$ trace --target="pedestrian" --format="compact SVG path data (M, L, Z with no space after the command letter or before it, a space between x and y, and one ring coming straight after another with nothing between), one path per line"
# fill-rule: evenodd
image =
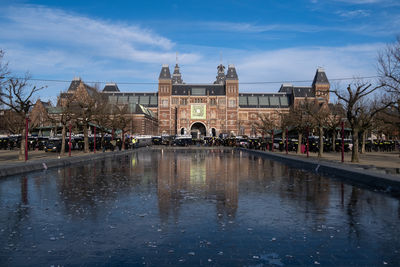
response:
M111 143L111 149L113 152L116 146L116 140L112 140Z
M106 152L106 143L104 139L102 141L102 145L103 153Z

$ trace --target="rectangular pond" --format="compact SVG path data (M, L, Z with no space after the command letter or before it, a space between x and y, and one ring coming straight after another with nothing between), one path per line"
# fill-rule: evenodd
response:
M136 150L129 156L89 162L84 165L53 169L0 179L0 265L15 266L107 266L111 265L184 266L204 265L209 266L265 266L315 265L398 266L400 259L400 199L390 195L361 188L331 178L289 167L279 162L233 150Z

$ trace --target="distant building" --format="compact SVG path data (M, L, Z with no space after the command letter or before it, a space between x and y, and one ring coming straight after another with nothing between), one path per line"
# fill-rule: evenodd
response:
M317 69L311 86L297 86L290 84L282 84L277 93L239 93L239 76L234 65L229 65L226 72L222 64L217 67L217 75L215 81L209 84L186 84L183 79L178 64L176 64L172 76L168 65L162 65L161 71L158 78L158 91L145 93L131 92L121 92L116 83L107 83L101 92L111 107L124 108L127 117L132 118L132 122L126 131L131 134L147 134L151 135L166 134L172 135L179 134L190 134L196 137L204 136L235 135L242 135L255 136L260 134L256 132L255 124L259 119L259 114L267 114L272 120L280 121L279 114L288 113L291 107L307 99L327 104L329 100L329 93L330 85L325 72L321 67ZM69 95L77 99L91 98L96 93L96 89L87 85L79 78L74 78L66 92L61 94L57 104L58 107L64 105ZM38 101L33 110L32 118L36 125L43 126L42 121L43 117L35 114L51 111L53 117L56 116L57 107L53 107L48 103Z
M60 96L57 100L57 106L55 107L51 106L51 103L38 100L33 107L30 116L32 126L39 135L42 133L49 135L53 128L60 128L61 124L59 122L63 109L60 107L65 107L70 98L74 102L75 100L86 101L95 97L98 91L94 88L86 84L79 78L74 78L66 92L60 94ZM125 128L125 132L129 134L150 135L154 135L158 134L158 121L155 113L154 113L145 106L135 102L128 105L123 109L125 113L122 115L126 118L130 119L130 123ZM104 106L104 110L97 116L103 116L102 121L107 121L107 118L111 118L117 114L112 113L116 110L115 107L121 108L125 107L125 103L122 102L123 96L121 96L119 103L114 102L112 98L107 98L109 106ZM119 92L118 86L115 84L107 84L103 90L104 94L100 92L101 97L108 96L107 92ZM77 110L76 114L79 114L79 105L72 104L71 107L72 113ZM107 124L100 126L111 131L112 126ZM94 125L96 125L96 120L90 123L90 128ZM89 132L93 131L89 128Z
M295 86L291 84L282 84L277 93L239 93L239 79L234 65L229 65L225 74L225 68L222 64L217 67L217 74L215 82L210 84L188 84L184 83L178 64L176 64L172 76L168 65L162 65L159 76L157 93L148 93L120 92L116 84L107 84L102 91L107 95L110 103L117 105L131 105L140 104L156 114L158 121L158 134L191 134L195 136L218 136L219 134L256 136L254 124L259 118L259 114L263 113L268 114L274 119L279 120L278 113L288 113L291 106L307 99L328 103L330 85L324 70L320 68L317 69L311 86Z

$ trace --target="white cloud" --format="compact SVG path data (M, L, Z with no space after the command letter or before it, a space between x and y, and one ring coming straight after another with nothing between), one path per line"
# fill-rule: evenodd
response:
M339 16L349 18L366 17L370 15L370 13L366 10L359 9L359 10L344 11L340 11L336 12Z
M351 5L371 5L371 6L375 4L375 5L378 4L382 7L382 6L387 7L396 6L400 6L400 2L397 0L336 0L336 2L340 2L345 3Z
M336 1L348 3L353 4L371 4L383 2L389 2L386 0L336 0Z
M60 49L60 46L71 54L75 54L95 57L99 56L104 57L150 63L161 63L166 60L174 57L174 53L169 52L175 45L171 40L154 33L150 30L141 28L134 25L119 24L90 18L66 12L61 10L35 6L20 6L16 7L8 7L3 10L2 17L7 20L2 20L2 25L0 25L0 40L7 41L18 41L26 43L30 43L34 46L40 44L50 49ZM200 57L196 54L183 54L181 59L196 60Z
M329 32L342 32L376 37L381 36L392 36L398 33L398 29L400 25L400 17L396 15L392 15L391 20L383 23L375 23L371 21L367 23L346 25L342 23L334 26L326 26L307 24L278 24L260 25L249 23L221 22L217 21L211 22L204 22L196 24L197 26L204 27L205 29L222 32L230 32L243 33L256 34L274 32L278 32L282 33L287 32L306 33ZM343 17L361 17L369 16L369 12L365 10L356 10L352 11L338 11L337 14Z
M317 32L329 29L329 28L323 26L304 24L277 24L259 25L251 23L242 23L228 22L215 21L211 22L205 22L199 23L200 26L217 31L235 32L250 33L258 33L276 31L303 32Z
M276 81L280 82L289 81L308 81L303 85L310 85L316 70L319 67L324 67L326 71L328 78L346 78L376 75L375 65L376 61L377 51L385 45L378 43L377 44L359 45L339 47L314 47L292 48L261 52L252 54L244 57L236 63L240 82L269 81ZM273 91L278 89L281 84L273 84L269 85L244 85L240 87L244 90L252 90L261 91L267 87Z

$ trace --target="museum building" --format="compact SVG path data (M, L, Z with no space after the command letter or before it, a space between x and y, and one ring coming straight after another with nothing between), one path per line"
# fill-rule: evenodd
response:
M158 81L158 93L142 93L120 92L116 83L106 84L102 92L107 95L111 104L132 106L140 105L151 111L158 118L158 133L171 135L182 134L190 134L196 137L205 136L217 136L221 134L232 135L243 135L254 136L258 134L254 125L259 118L259 114L263 113L275 120L279 121L279 114L289 112L291 106L307 99L329 103L329 91L330 85L325 72L321 67L317 69L311 86L295 86L291 84L282 84L277 93L239 93L239 78L234 65L229 65L225 74L225 68L221 63L217 68L217 75L214 83L206 84L188 84L184 83L178 64L176 64L172 76L168 65L162 65Z

